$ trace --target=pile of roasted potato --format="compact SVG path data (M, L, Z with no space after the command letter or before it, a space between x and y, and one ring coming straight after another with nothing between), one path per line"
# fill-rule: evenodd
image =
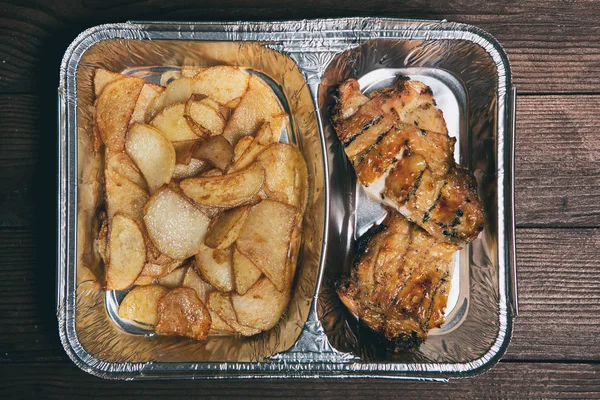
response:
M278 142L282 131L289 127L289 119L273 91L261 78L243 69L229 66L186 68L163 75L166 86L153 84L141 79L98 69L94 78L95 97L94 140L96 151L105 151L105 210L97 244L105 265L105 286L107 290L129 290L119 306L119 317L151 326L158 333L204 339L209 335L239 334L250 336L273 327L287 308L296 269L297 254L301 239L303 214L307 205L308 187L307 166L301 154L294 146Z

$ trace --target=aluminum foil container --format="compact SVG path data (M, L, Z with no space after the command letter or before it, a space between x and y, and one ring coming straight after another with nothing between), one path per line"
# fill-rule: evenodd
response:
M514 164L515 95L506 54L492 36L472 26L448 22L365 18L348 18L286 22L186 23L135 22L98 26L81 33L67 50L62 63L59 92L59 244L57 290L57 311L61 341L68 355L81 369L103 378L130 379L181 378L270 378L361 377L434 380L471 376L486 370L500 359L508 345L517 311L513 196ZM92 76L97 67L155 80L164 72L186 66L225 65L244 66L264 79L275 90L291 117L291 130L284 139L299 146L309 166L310 192L296 279L290 306L276 327L254 337L213 337L203 343L181 338L157 336L118 319L115 310L123 293L102 291L102 264L93 243L98 231L98 213L102 206L103 159L93 152L90 139L93 105ZM458 139L455 158L475 173L486 214L485 231L456 255L445 325L433 331L418 351L394 354L374 344L340 302L333 289L334 282L351 267L355 239L384 216L384 210L364 197L329 121L336 85L354 76L368 92L390 84L399 73L429 84L447 121L450 134Z

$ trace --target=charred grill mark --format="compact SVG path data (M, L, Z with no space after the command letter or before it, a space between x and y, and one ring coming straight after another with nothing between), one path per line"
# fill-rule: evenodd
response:
M370 229L357 240L355 246L356 250L355 259L356 260L355 265L359 262L361 258L369 247L369 243L375 236L384 231L389 227L385 224L381 224L374 227Z
M393 126L385 132L378 136L374 144L373 144L369 147L359 156L358 161L359 162L354 165L356 166L361 165L367 155L377 146L382 142L385 138L395 127L396 126ZM382 156L381 152L378 156Z
M437 296L440 289L447 281L449 277L449 271L446 271L440 279L438 283L434 289L431 294L430 301L425 320L423 327L426 330L433 314L433 309L435 302L435 297Z
M431 207L428 209L426 214L430 215L429 214L432 210L436 208L442 197L442 193L444 186L448 183L445 180L440 188L436 198L433 203Z
M343 146L346 148L368 129L372 126L378 123L383 119L383 115L379 115L362 126L359 132L352 134L347 140L343 142Z

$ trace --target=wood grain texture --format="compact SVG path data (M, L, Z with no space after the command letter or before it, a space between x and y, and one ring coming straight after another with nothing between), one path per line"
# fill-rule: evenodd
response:
M37 128L39 114L35 96L23 95L0 95L0 227L29 226L33 221L33 194L34 170L37 163L40 143L39 132Z
M212 20L279 20L324 17L355 16L444 19L476 25L494 35L506 49L512 62L515 83L522 92L596 92L600 90L600 27L596 22L600 13L596 2L581 0L565 2L558 0L543 2L494 1L472 3L461 1L432 2L425 0L394 2L375 0L370 2L333 0L327 1L259 0L240 7L240 2L233 0L196 2L191 4L185 0L130 2L119 0L106 1L94 0L83 1L67 0L59 2L42 0L0 3L2 22L0 33L0 90L16 92L31 91L50 82L56 88L60 58L68 45L83 29L102 23L132 20Z
M597 398L600 394L600 364L500 363L484 375L468 379L455 379L446 384L382 380L331 380L248 380L218 381L161 381L129 382L107 381L88 375L72 364L45 364L0 365L0 390L6 398L31 399L35 398L54 399L88 399L92 397L97 399L126 398L168 398L173 400L195 398L268 399L314 399L321 398L347 400L380 399L424 399L455 398L551 398L564 399Z
M518 229L517 234L517 255L519 298L519 315L515 324L513 338L506 359L591 360L600 360L600 325L597 320L600 315L600 229Z
M597 321L600 314L600 229L519 229L517 236L518 278L520 293L520 314L516 322L512 341L505 358L511 360L600 360L600 326ZM53 242L48 243L44 231L16 230L0 230L0 252L5 255L0 261L0 362L62 360L67 359L58 340L54 303L55 288Z
M600 109L600 96L580 95L576 96L520 96L517 101L516 176L516 218L518 226L575 226L596 227L600 226L600 122L598 110Z

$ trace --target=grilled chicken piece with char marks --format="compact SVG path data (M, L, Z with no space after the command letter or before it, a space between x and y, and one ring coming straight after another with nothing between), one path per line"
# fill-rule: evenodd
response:
M391 211L382 224L373 228L360 239L357 259L350 277L342 280L338 285L337 292L344 305L368 327L378 334L379 339L395 350L407 350L416 348L424 341L429 330L441 326L444 320L444 310L446 306L449 289L450 275L449 268L453 253L457 250L457 246L437 240L417 226L409 222L395 211Z
M362 95L357 80L349 79L339 86L339 101L334 111L333 121L334 127L356 172L358 180L370 198L395 209L438 239L457 244L473 241L483 228L483 209L476 191L476 183L470 172L455 164L453 157L455 139L449 137L442 112L436 106L431 89L423 83L400 77L392 87L377 91L368 96Z

